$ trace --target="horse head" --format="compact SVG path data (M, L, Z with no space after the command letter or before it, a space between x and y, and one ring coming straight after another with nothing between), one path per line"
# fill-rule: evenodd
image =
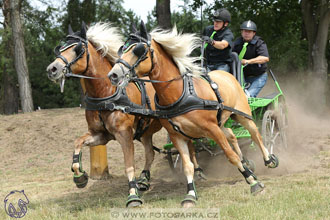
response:
M66 38L66 40L64 44L58 46L53 50L56 56L56 60L47 67L48 77L50 80L56 82L56 83L61 82L61 91L63 92L65 77L69 77L71 73L78 74L82 74L86 72L88 68L88 61L89 57L88 50L88 42L86 34L86 26L84 22L82 22L81 30L77 32L73 32L70 24L68 30L69 33Z
M130 81L134 81L138 77L146 76L152 71L154 66L153 55L153 51L151 48L151 37L147 31L143 21L141 21L140 27L140 31L136 30L135 26L132 26L132 32L127 40L123 46L119 49L118 54L120 57L108 75L113 85L120 86L126 86Z

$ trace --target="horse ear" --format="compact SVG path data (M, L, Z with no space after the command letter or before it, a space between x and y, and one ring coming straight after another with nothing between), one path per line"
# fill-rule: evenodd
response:
M86 39L86 25L84 21L82 21L81 29L80 36L84 39Z
M144 39L148 39L148 35L146 27L143 21L144 20L141 20L140 27L140 31L141 37L146 38Z
M132 33L136 33L137 31L137 29L135 23L132 23L131 26L131 31Z
M69 35L73 35L74 33L70 24L69 23L68 30Z

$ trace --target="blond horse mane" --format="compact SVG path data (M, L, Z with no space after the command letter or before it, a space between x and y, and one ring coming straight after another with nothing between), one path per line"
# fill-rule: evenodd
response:
M163 30L158 28L154 30L150 33L153 40L160 44L164 49L173 59L179 69L181 74L187 73L187 71L192 73L197 76L201 74L201 67L194 63L196 61L200 59L199 57L189 57L192 51L200 46L200 39L194 34L186 34L178 33L176 26L174 26L172 30Z
M96 49L98 51L100 51L102 56L107 58L113 65L118 57L117 52L119 48L123 43L122 38L119 32L118 28L110 26L112 24L99 22L90 27L87 31L87 38L93 45Z

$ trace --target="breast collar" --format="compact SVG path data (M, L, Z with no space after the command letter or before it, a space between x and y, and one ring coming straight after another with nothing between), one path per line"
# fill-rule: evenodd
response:
M140 115L152 117L156 117L155 112L151 108L150 100L146 92L145 86L143 82L136 82L135 84L141 92L141 105L134 103L129 99L125 88L121 87L117 87L117 88L114 94L110 96L102 98L95 98L85 95L86 110L93 110L100 111L105 110L109 111L120 110L125 113L136 115Z
M157 115L161 118L172 118L193 110L219 110L221 106L218 101L201 99L197 95L194 88L192 76L187 74L183 76L183 91L181 97L177 101L172 104L165 106L161 106L159 103L159 99L156 93L155 98L155 103L157 111Z

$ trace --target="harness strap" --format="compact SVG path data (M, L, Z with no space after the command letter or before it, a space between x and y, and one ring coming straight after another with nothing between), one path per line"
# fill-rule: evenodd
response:
M223 103L223 99L221 97L220 93L218 89L218 85L212 80L208 74L206 74L202 76L209 82L209 83L212 89L216 95L217 99L220 104L220 109L219 109L217 114L218 126L221 126L221 114L224 107L225 106L221 103Z
M173 129L181 134L186 137L193 140L198 139L200 138L194 138L186 134L182 131L178 125L177 125L169 118L168 120L171 125L172 125Z
M223 106L223 109L226 110L230 111L239 115L241 115L251 120L253 120L252 116L249 115L243 112L233 108L227 106Z

